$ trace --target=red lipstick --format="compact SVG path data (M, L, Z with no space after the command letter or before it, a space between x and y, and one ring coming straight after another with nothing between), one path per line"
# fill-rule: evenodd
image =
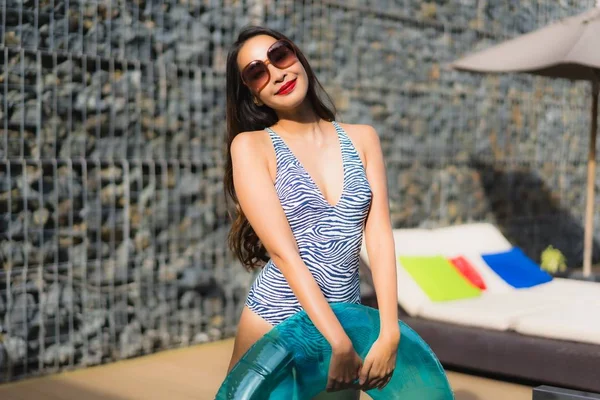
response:
M293 91L296 85L296 78L292 81L290 81L285 84L280 88L276 94L279 95L283 95L288 94Z

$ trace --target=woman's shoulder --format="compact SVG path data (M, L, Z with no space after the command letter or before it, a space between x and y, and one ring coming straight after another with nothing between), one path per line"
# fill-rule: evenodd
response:
M254 151L263 149L268 143L269 137L268 133L264 130L256 130L254 131L245 131L241 132L235 136L231 143L231 151L233 152L239 149L245 151L250 150L254 150Z
M235 136L231 143L230 154L234 164L249 165L266 165L269 171L275 171L275 156L269 153L274 152L273 147L270 142L271 140L266 130L257 130L255 131L247 131L241 132Z
M353 124L343 123L337 122L339 126L343 129L353 142L358 144L362 146L367 146L372 143L376 143L380 140L377 132L373 126L366 124Z
M232 141L230 152L233 164L241 164L247 173L251 169L254 171L260 171L265 165L269 173L274 182L276 171L276 158L274 149L272 145L269 133L265 129L261 130L239 132ZM259 168L255 170L252 168Z

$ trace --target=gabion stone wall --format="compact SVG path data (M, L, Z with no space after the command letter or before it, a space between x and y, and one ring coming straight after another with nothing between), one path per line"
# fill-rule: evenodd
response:
M252 9L247 4L165 1L7 1L1 3L6 17L0 40L0 112L1 116L0 167L0 381L98 364L169 348L214 340L233 334L250 279L224 246L229 223L223 199L224 67L226 47L240 27L251 22Z
M0 72L0 382L88 366L233 335L251 277L233 258L224 245L229 226L222 190L225 99L225 56L240 27L250 23L263 24L282 31L299 43L340 110L339 121L374 124L382 138L387 165L394 227L435 226L482 220L495 222L534 258L550 243L562 249L574 266L581 260L588 116L587 89L584 85L518 75L486 77L452 71L446 65L456 57L593 6L593 1L545 0L521 2L481 0L423 1L418 0L328 1L313 2L253 0L237 1L188 0L30 1L1 0Z
M589 84L555 80L522 74L480 75L451 70L449 64L463 55L530 31L564 17L574 15L594 7L594 1L534 1L520 2L481 0L415 1L330 1L303 10L293 1L287 7L271 3L264 15L268 25L301 37L301 46L319 68L319 77L337 101L343 121L372 124L381 136L387 165L393 225L397 227L432 227L475 221L488 221L497 224L511 241L536 260L549 244L563 251L571 268L582 264L583 226L591 100ZM594 245L594 260L600 259L600 247L597 241ZM596 212L595 225L600 223ZM596 210L600 206L597 195Z

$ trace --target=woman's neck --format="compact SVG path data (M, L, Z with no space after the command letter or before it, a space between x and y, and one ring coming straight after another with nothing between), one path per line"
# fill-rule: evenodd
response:
M300 107L290 111L276 111L279 118L278 122L273 126L283 128L284 133L292 134L302 136L305 134L315 133L315 131L320 131L319 126L319 122L321 121L321 117L315 113L310 103L307 98Z

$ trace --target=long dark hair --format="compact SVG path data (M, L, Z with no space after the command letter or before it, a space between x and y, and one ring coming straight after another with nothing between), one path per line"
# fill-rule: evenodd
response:
M279 120L275 111L266 105L258 106L253 102L253 93L243 84L237 62L239 50L248 39L258 35L268 35L278 39L289 39L284 35L276 31L263 27L253 26L243 28L228 54L226 72L226 91L227 99L226 118L227 124L226 153L226 165L224 177L224 185L226 204L229 197L235 206L235 216L229 216L233 221L228 237L228 246L248 271L261 266L269 259L267 252L242 211L238 201L233 183L233 177L231 153L231 144L234 138L241 132L259 130L272 126ZM331 99L327 94L318 80L304 55L296 45L292 42L299 60L307 73L308 81L307 97L315 112L318 116L326 120L331 121L335 119L336 110ZM317 92L318 88L330 105L325 105Z

